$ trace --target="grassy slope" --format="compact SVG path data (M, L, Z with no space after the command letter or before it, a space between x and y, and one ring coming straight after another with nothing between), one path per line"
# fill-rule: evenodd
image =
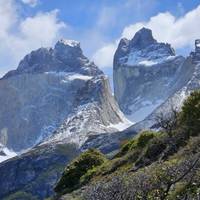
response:
M91 200L95 199L106 200L112 200L116 199L120 200L129 199L158 199L162 200L167 199L198 199L200 195L200 126L199 122L200 116L200 92L195 93L185 103L183 107L183 111L179 113L178 124L170 135L164 131L159 133L145 132L140 134L124 144L117 155L110 160L105 160L100 166L96 166L86 171L83 175L78 178L85 184L79 185L79 189L67 194L63 195L58 194L57 199L68 200Z
M84 182L88 181L87 185L73 192L62 196L62 199L70 200L71 199L92 199L95 190L95 186L99 187L99 191L106 192L105 185L109 188L109 192L115 189L113 185L116 180L119 184L123 184L132 191L137 188L138 193L132 199L142 199L142 192L149 190L148 199L151 199L157 196L157 199L179 199L176 197L187 194L192 196L198 194L200 182L200 167L198 162L194 170L189 171L186 176L181 179L171 186L166 198L162 197L162 196L167 187L168 183L170 184L171 178L175 181L190 169L190 168L199 156L200 148L200 136L192 137L178 146L176 142L172 143L168 137L163 134L158 134L160 135L153 138L143 147L139 147L134 145L124 152L124 147L127 145L134 144L137 139L134 139L128 143L122 148L120 153L116 157L109 161L104 162L102 165L87 171L87 173L80 178ZM172 149L176 144L177 146L173 151ZM192 177L195 172L195 178L192 179ZM122 185L119 191L123 190ZM144 186L144 181L148 185ZM189 183L190 177L192 181ZM109 199L109 197L105 197L105 199ZM141 198L139 198L140 194Z

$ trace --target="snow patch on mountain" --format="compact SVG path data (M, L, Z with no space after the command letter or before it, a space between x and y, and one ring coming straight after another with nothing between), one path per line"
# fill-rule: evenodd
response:
M138 63L139 65L150 66L158 64L159 63L151 60L144 60L142 61L141 61Z
M66 79L62 80L62 82L66 82L70 81L77 80L77 79L87 81L93 78L93 76L84 75L79 73L75 73L63 72L57 72L51 71L53 72L45 72L45 74L55 75L56 76L63 77Z
M78 79L85 80L85 81L89 80L93 78L92 76L88 76L79 74L73 74L68 77L70 81Z
M80 42L74 40L70 40L63 39L59 40L59 42L64 44L65 45L73 47L80 46Z
M116 124L111 124L108 126L106 127L110 128L113 128L117 130L118 131L122 131L134 124L134 123L128 120L124 121L126 122L120 122Z
M13 157L17 156L17 153L13 151L2 145L0 145L0 163Z
M148 101L147 100L142 102L141 101L141 106L137 111L133 112L129 115L130 114L127 114L127 118L131 121L135 121L134 120L138 122L143 120L146 116L150 115L157 107L163 103L163 100L161 99L159 100L154 101L156 102ZM130 107L131 110L135 110L134 105L131 106L133 107Z
M140 50L133 50L127 57L127 62L123 63L127 65L127 66L142 65L150 66L155 65L164 62L167 60L171 60L175 58L176 56L169 55L168 53L164 52L159 49L153 51L149 51L151 50L147 48L148 49L144 51ZM125 60L125 57L121 59L121 60ZM154 43L153 45L155 45ZM159 52L160 51L162 52Z
M52 143L52 144L65 143L74 143L78 146L81 147L85 142L88 138L90 136L95 135L101 133L101 134L106 133L112 133L117 131L121 131L132 125L132 123L126 119L120 111L117 111L119 116L120 114L121 116L121 121L116 123L102 122L101 113L102 112L97 102L93 102L82 105L81 105L77 108L75 112L70 115L65 121L55 132L55 133L43 142L40 145Z

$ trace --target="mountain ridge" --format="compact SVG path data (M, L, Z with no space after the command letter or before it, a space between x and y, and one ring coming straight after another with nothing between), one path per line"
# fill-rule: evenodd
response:
M175 55L175 52L169 44L161 43L158 42L153 38L151 30L144 28L136 33L132 40L122 39L119 44L118 48L116 51L114 58L113 74L114 80L114 93L117 101L121 109L125 114L128 118L134 122L138 122L142 120L150 114L153 110L167 99L173 91L173 79L176 79L175 75L178 70L183 63L185 59L184 57Z

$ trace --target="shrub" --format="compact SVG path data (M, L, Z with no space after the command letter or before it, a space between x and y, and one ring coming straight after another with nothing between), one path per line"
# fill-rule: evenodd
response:
M149 142L149 141L159 134L160 133L156 133L151 131L145 131L143 132L142 132L138 135L133 138L123 145L120 151L116 156L117 157L119 157L125 155L127 152L137 148L144 148Z
M83 153L76 159L69 164L64 171L64 172L61 178L57 184L55 188L55 192L63 194L64 193L70 192L80 187L81 185L81 177L85 175L88 171L93 169L94 167L99 166L105 162L107 160L104 155L99 152L99 151L92 149L89 150Z
M196 135L199 133L200 129L200 91L195 91L191 93L191 94L186 100L183 105L180 119L181 123L186 129L188 134L191 135Z
M147 145L149 141L157 135L160 133L157 133L149 131L145 131L143 132L138 136L137 143L137 147L139 147L143 148Z
M149 164L153 162L158 159L158 158L161 154L166 148L167 146L165 142L164 138L160 137L156 137L151 140L141 154L140 158L136 161L135 166L144 166Z
M94 200L98 199L103 200L119 200L150 199L148 200L158 199L162 200L166 199L195 199L193 198L185 198L189 194L193 193L193 197L199 190L199 177L196 177L196 172L199 167L198 156L194 156L193 158L188 158L181 160L173 159L169 161L163 162L158 162L153 164L147 168L144 168L132 174L128 173L119 174L112 177L112 179L107 179L101 180L93 184L88 186L84 192L83 196L84 200ZM192 185L192 192L188 187L188 183ZM181 195L183 198L176 198ZM197 181L195 181L195 177Z

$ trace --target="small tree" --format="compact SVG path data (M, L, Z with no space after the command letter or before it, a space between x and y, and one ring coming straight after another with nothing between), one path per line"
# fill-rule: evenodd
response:
M190 136L191 135L195 135L199 134L200 128L200 91L195 91L191 93L191 94L186 100L183 105L180 119L182 124L186 129Z
M157 126L162 129L171 137L172 137L173 130L177 127L178 121L178 111L177 107L174 107L171 103L171 107L169 112L167 113L162 112L158 113L155 117L156 125Z

